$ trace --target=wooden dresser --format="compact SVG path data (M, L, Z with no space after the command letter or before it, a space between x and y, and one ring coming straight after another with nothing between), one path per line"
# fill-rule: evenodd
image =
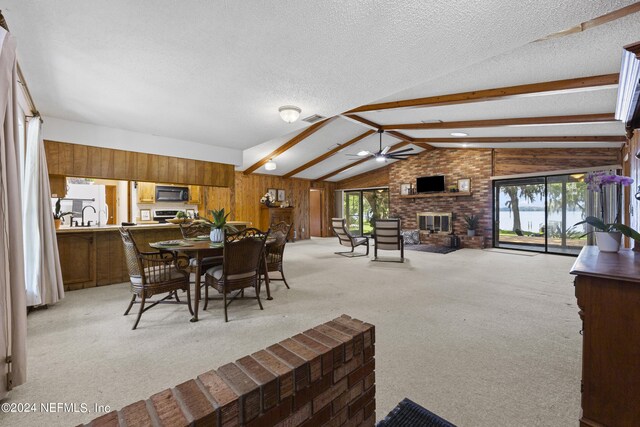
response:
M288 224L294 224L294 208L292 207L285 208L275 207L268 207L261 204L260 219L260 229L266 231L272 224L276 224L282 221L286 222ZM292 233L293 236L293 230Z
M590 427L611 426L640 426L640 252L622 250L618 253L602 253L594 246L586 246L572 267L571 273L577 276L575 280L575 291L583 325L582 386L582 411L580 426Z

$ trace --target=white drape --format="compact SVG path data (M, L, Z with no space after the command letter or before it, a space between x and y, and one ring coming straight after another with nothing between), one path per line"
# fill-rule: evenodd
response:
M42 123L38 117L30 119L27 128L27 139L25 155L24 180L24 197L23 201L25 248L25 257L28 261L25 272L27 305L53 304L64 297L64 293L55 228L51 212L50 189L46 159L42 134Z
M0 399L4 398L10 388L23 383L26 379L26 314L24 269L23 234L22 222L21 179L19 152L17 90L16 42L10 34L0 27L0 264L0 353ZM7 373L11 382L7 381Z

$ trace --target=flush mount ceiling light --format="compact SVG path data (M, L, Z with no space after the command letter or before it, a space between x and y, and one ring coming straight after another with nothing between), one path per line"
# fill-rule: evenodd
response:
M277 166L275 162L271 159L269 159L269 160L265 165L265 169L269 171L276 170Z
M283 106L279 108L279 112L281 117L284 121L288 123L292 123L296 121L299 117L302 110L298 107L290 105L286 105L288 106Z
M453 132L449 135L456 137L465 137L469 135L467 133L459 132Z

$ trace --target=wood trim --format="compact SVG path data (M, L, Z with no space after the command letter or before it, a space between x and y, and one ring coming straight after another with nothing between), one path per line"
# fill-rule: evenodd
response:
M469 128L500 127L513 126L550 125L559 124L569 124L592 123L615 122L614 113L604 113L600 114L591 114L567 116L526 117L518 118L511 118L488 120L478 120L426 123L393 124L381 126L383 130L427 130Z
M285 152L316 132L337 118L337 116L332 117L311 125L295 136L287 142L273 151L269 154L243 171L246 176L250 174L265 164L271 159Z
M319 163L334 155L340 151L371 135L376 132L373 130L369 130L342 144L338 146L326 153L322 155L315 158L301 166L282 176L285 178L289 178Z
M405 108L412 108L459 104L475 102L481 102L489 100L506 99L540 93L548 93L581 90L588 88L618 85L618 74L610 74L543 82L466 92L396 101L364 105L351 110L345 113L350 115L361 112Z
M316 181L323 181L329 178L338 174L339 173L356 166L373 159L374 158L370 156L363 159L358 160L338 169L316 179ZM411 143L403 141L399 143L392 146L389 151L394 151L405 146Z
M572 27L546 36L534 41L537 42L554 39L581 32L613 21L622 18L640 11L640 1L595 18Z
M532 137L475 137L447 138L415 138L413 143L423 148L425 143L506 143L529 142L627 142L627 137L617 135L615 136L554 136Z
M342 115L343 118L371 128L377 131L377 130L381 129L381 125L378 124L362 117L355 114L350 114L348 115Z

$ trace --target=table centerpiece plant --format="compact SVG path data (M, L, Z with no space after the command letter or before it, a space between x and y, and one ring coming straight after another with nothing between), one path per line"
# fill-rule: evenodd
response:
M634 240L636 244L640 244L640 233L634 230L630 227L622 223L621 219L622 211L622 187L633 184L633 179L629 177L603 172L588 173L585 179L589 191L599 194L600 210L601 217L592 216L588 216L582 221L574 225L588 224L595 228L596 242L601 252L618 252L620 246L622 234ZM607 223L605 217L606 195L605 187L615 185L616 203L615 216L613 222Z
M60 228L62 219L64 216L73 214L71 213L73 212L62 212L61 209L61 198L58 198L55 204L55 208L53 214L54 221L55 227L56 230Z
M218 243L224 240L224 230L230 230L233 232L237 231L233 226L227 223L227 219L231 212L225 214L225 209L223 208L219 210L209 210L212 217L211 220L202 216L201 220L202 220L211 227L210 238L211 242Z

